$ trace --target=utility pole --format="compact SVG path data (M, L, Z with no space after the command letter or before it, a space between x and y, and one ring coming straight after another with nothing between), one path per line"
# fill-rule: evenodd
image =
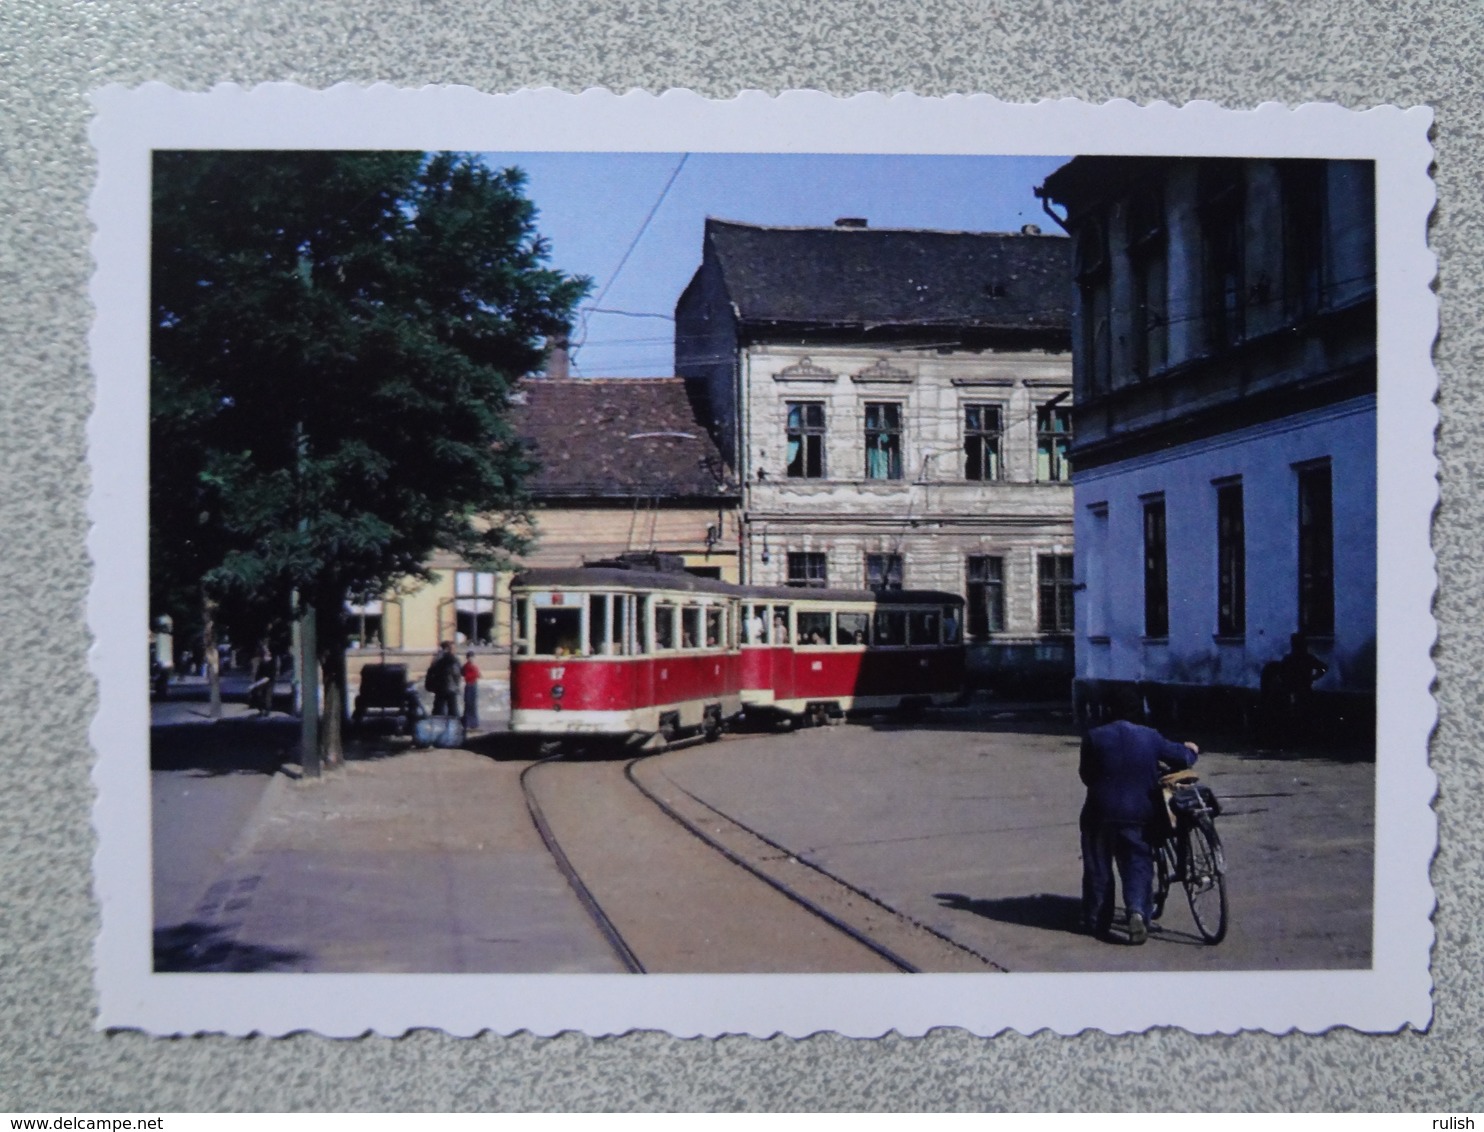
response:
M300 747L302 768L306 777L317 778L322 774L319 745L319 690L317 637L314 606L302 602L297 604L297 636L298 652L296 663L302 700Z

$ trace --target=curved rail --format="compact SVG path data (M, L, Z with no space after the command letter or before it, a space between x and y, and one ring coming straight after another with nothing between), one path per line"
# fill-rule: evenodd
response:
M573 891L606 940L629 971L633 973L645 973L646 969L581 879L558 842L527 780L529 775L539 767L563 758L563 752L559 751L533 763L521 772L519 779L528 811L541 838Z
M928 925L908 916L875 896L814 863L797 857L799 863L862 900L874 905L888 914L906 919L917 929L1001 972L1007 970L988 957ZM790 849L736 818L717 809L667 776L667 780L679 791L698 804L781 854L793 856ZM675 820L709 843L710 839L690 826L688 822L652 796L644 787L636 782L636 786L653 800ZM766 877L762 877L775 887L780 885ZM738 862L751 871L757 872L744 862ZM718 846L725 855L732 856L727 850ZM646 757L667 753L663 750ZM642 760L634 759L630 766ZM852 931L847 925L843 930Z
M861 944L900 970L907 973L921 973L919 968L891 950L755 867L686 821L669 805L637 780L633 772L633 766L655 755L644 755L629 761L625 766L625 776L633 786L683 829L736 865L762 881L810 913Z

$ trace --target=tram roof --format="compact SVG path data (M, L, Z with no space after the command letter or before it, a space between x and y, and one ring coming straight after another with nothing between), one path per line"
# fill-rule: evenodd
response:
M704 578L681 572L636 570L617 567L594 567L564 567L532 568L516 575L512 583L540 589L579 588L587 589L622 588L642 588L736 596L738 587L716 579Z
M926 605L963 604L962 596L943 591L921 590L886 590L882 591L780 586L750 586L741 588L743 600L800 600L826 602L870 602L887 605Z
M883 591L775 586L742 586L680 572L635 570L622 568L593 566L532 568L515 575L514 585L540 589L580 588L585 589L653 589L732 596L747 600L871 603L891 605L928 605L963 604L962 596L943 591L921 590L897 590Z

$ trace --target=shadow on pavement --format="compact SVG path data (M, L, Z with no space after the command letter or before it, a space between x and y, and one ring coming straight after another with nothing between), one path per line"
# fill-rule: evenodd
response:
M154 971L160 972L253 972L294 970L305 957L299 953L283 949L240 943L231 939L223 928L194 922L187 922L173 927L154 930Z
M987 899L975 899L959 893L936 893L935 897L944 907L968 912L1000 922L1079 935L1086 934L1081 926L1081 899L1057 894L1040 893L1034 895Z
M239 773L274 774L285 762L296 761L300 721L292 717L261 719L244 717L223 719L211 724L195 722L154 725L151 729L151 769L157 771L195 770L209 776Z

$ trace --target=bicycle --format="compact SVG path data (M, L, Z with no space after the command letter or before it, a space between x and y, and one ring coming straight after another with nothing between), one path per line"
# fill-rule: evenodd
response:
M1179 883L1184 887L1197 929L1205 941L1213 946L1223 940L1229 927L1224 852L1213 821L1221 809L1210 787L1197 787L1198 776L1188 769L1164 776L1159 780L1171 815L1170 833L1155 847L1155 871L1152 918L1157 921L1163 913L1172 884Z

